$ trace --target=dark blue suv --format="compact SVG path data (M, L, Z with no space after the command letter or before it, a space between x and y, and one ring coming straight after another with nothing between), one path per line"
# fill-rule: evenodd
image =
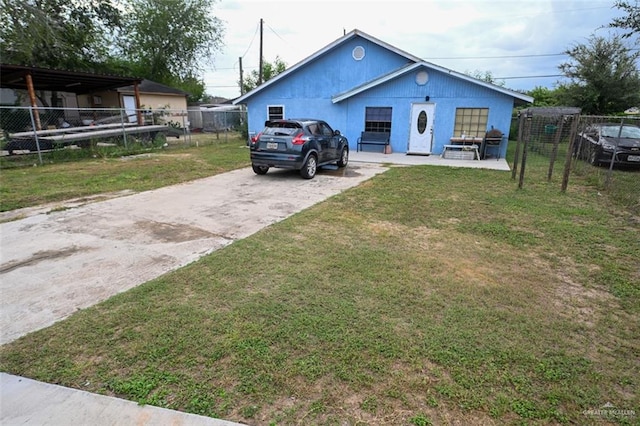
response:
M299 170L302 177L310 180L315 176L317 168L327 164L334 163L343 168L348 164L349 149L347 139L337 130L333 130L325 121L313 119L283 119L266 121L264 130L251 139L250 152L253 171L257 174L262 175L266 174L270 167Z

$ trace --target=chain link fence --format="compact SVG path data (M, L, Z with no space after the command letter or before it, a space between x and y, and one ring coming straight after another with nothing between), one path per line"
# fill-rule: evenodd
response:
M640 116L592 116L580 115L580 110L576 108L529 108L520 112L518 119L518 135L512 168L512 178L518 181L518 185L521 189L525 184L537 184L541 182L558 183L562 191L566 191L572 179L578 179L582 182L591 185L617 199L620 204L640 213Z
M82 158L99 157L104 158L131 155L152 150L197 146L231 138L247 138L245 112L234 108L178 110L166 109L151 110L147 109L103 108L64 108L0 106L0 167L4 168L53 162L71 161Z

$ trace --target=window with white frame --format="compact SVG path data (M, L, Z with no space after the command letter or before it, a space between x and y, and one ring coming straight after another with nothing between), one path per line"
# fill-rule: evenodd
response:
M454 128L454 136L458 137L464 135L470 137L484 137L487 130L488 116L489 108L457 108L456 112Z
M269 105L268 107L267 105L268 113L268 119L271 120L280 119L284 119L284 106L282 105Z
M392 107L365 107L365 125L364 131L369 132L391 132Z

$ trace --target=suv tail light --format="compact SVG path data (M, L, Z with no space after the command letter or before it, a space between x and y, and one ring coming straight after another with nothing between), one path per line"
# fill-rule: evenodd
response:
M259 132L258 134L252 137L251 138L251 143L254 144L258 141L260 137L262 132Z
M294 145L302 145L307 141L309 140L309 137L304 135L304 133L302 132L300 132L293 138L292 143Z

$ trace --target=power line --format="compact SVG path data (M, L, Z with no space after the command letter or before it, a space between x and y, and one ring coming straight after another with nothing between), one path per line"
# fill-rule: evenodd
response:
M564 77L564 74L556 74L552 75L546 75L526 76L520 76L500 77L496 77L493 79L498 80L516 79L537 78L543 78L560 77Z
M289 43L279 35L269 24L265 22L268 28L279 38L284 42L287 43Z
M244 58L250 49L255 39L256 35L258 32L259 28L259 24L258 24L255 29L254 34L250 43L248 47L244 53L241 57L243 57Z
M552 54L541 54L519 55L492 56L465 57L443 57L425 58L430 60L457 59L463 60L464 59L502 59L517 58L540 57L563 56L567 56L567 53L554 53Z
M424 58L422 59L437 60L442 60L446 59L451 60L482 59L499 59L522 58L542 57L565 56L569 56L568 53L551 53L549 54L539 54L517 55L491 56L464 57L442 57ZM640 48L629 48L628 51L636 51L640 50Z

